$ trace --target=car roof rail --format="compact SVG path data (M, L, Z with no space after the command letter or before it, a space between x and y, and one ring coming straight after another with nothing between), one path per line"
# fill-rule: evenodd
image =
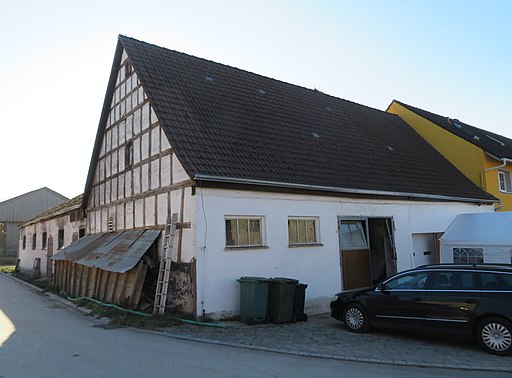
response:
M512 263L456 263L436 263L434 264L427 264L415 267L414 269L431 268L455 267L471 267L476 268L480 267L484 268L497 267L505 267L512 268Z

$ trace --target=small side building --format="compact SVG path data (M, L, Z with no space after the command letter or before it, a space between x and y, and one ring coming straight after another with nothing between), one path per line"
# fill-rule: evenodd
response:
M85 235L86 224L81 207L82 195L80 195L41 214L20 226L19 251L19 268L22 273L30 274L36 277L52 277L53 271L53 263L50 258L57 251L69 245Z
M44 212L67 201L68 198L44 186L43 188L29 192L5 201L0 202L0 257L17 257L18 253L19 235L19 226L31 219Z

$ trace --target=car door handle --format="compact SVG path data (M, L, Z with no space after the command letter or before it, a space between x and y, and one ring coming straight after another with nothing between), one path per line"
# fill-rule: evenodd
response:
M413 297L409 300L416 302L420 301L424 298L420 297Z
M469 298L465 300L465 303L471 304L476 303L479 301L476 299L471 299L473 298L469 299Z

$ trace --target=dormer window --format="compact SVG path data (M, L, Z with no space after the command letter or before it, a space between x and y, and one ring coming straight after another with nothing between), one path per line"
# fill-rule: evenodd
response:
M512 193L512 189L511 176L509 171L503 170L499 170L498 173L500 192Z

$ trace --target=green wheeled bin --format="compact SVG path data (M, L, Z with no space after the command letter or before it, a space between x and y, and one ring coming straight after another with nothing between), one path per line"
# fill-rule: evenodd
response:
M294 322L295 318L293 312L296 287L299 281L295 279L276 277L270 281L268 297L268 313L270 321L276 324L290 322Z
M240 321L246 324L266 323L268 319L267 311L268 307L268 296L270 279L259 277L242 277L237 280L240 284Z

